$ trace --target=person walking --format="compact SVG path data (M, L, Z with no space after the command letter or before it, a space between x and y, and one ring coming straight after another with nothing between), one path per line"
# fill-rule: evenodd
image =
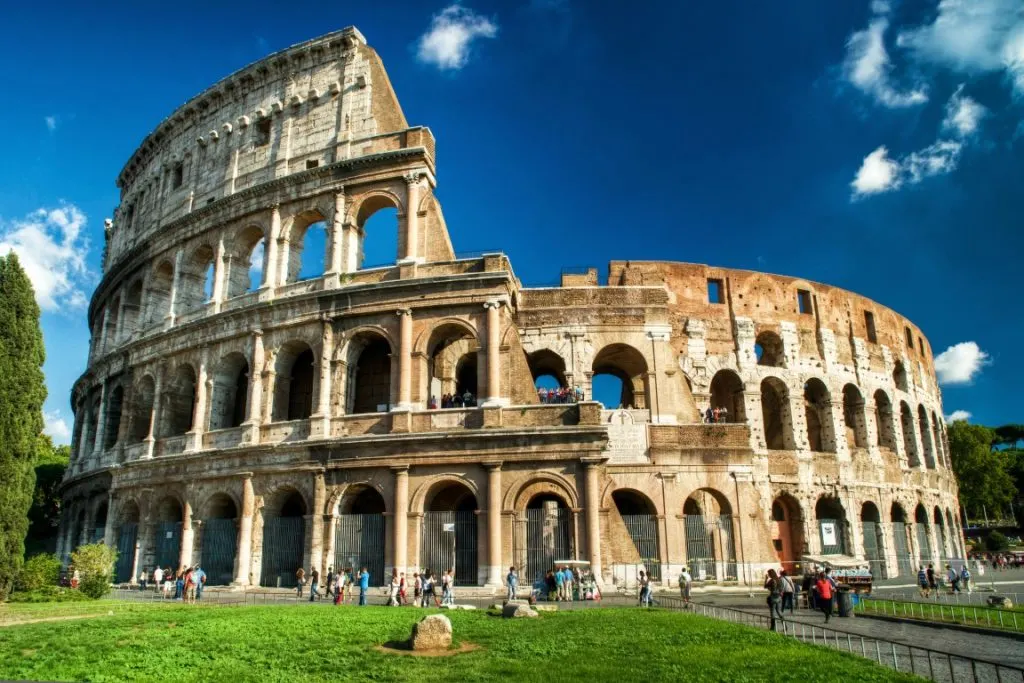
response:
M774 569L769 569L765 580L764 587L768 592L767 603L770 613L770 627L772 631L777 631L776 625L777 621L785 621L780 607L782 600L783 589L782 582Z
M309 601L312 602L319 598L319 572L315 567L311 569L310 586L310 596Z
M369 588L370 574L366 568L367 567L362 567L359 574L359 606L367 606L367 593Z
M554 577L556 585L557 600L564 601L565 597L564 584L564 577L560 569L556 568L554 572Z
M400 604L404 606L408 605L407 592L407 583L405 573L401 572L399 576L399 596Z
M305 582L305 570L300 567L296 572L297 590L297 594L298 598L301 598L303 593L303 589Z
M971 579L971 575L966 562L965 563L961 570L960 576L962 585L966 590L968 594L972 593Z
M817 601L825 617L825 623L828 623L831 617L832 609L832 600L833 594L831 581L829 581L824 572L819 572L817 580L815 585L817 593Z
M419 572L414 572L413 579L413 587L414 591L413 602L414 606L422 606L423 584L423 580Z
M207 576L204 570L198 565L196 565L193 572L193 577L196 589L195 599L198 600L202 599L203 590L207 579Z
M782 599L780 611L784 613L788 605L791 616L794 614L794 609L796 586L785 570L782 570L779 576L782 587Z
M926 569L922 565L919 570L917 578L919 587L919 594L924 598L929 597L929 587Z
M951 594L960 593L960 574L948 564L946 565L947 575L947 580L950 584L951 590Z
M686 567L684 567L679 578L679 583L681 596L685 604L688 606L691 600L692 576Z
M398 606L398 597L400 585L399 575L397 569L393 569L392 577L389 583L388 601L386 606Z
M333 570L333 566L329 566L326 578L326 583L325 598L333 598L335 590L336 575Z
M446 570L442 577L442 596L441 605L454 605L454 598L452 589L454 570Z
M159 565L154 569L153 576L153 580L155 591L159 592L162 588L163 578L164 574L163 570Z
M928 568L926 572L929 592L938 595L937 587L937 583L936 576L933 564L929 562Z
M185 602L188 604L194 604L196 597L196 587L194 569L190 567L186 571L184 576L185 592Z
M518 576L514 566L510 566L509 572L506 577L507 596L507 600L513 600L516 598L518 581Z

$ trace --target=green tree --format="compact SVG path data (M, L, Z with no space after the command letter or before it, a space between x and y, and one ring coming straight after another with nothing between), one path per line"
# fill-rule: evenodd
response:
M28 513L32 500L35 480L34 465L39 437L43 427L42 406L46 396L42 366L45 359L43 340L39 322L40 311L30 282L14 252L0 258L0 600L6 599L23 564L25 539L29 524Z
M978 514L983 506L991 512L1005 509L1016 493L1013 480L1009 473L1008 461L1003 453L992 450L991 446L995 436L993 430L983 426L970 424L964 421L957 421L948 426L948 436L953 469L960 488L960 502L971 514Z
M79 573L80 577L79 587L82 593L93 598L101 598L109 592L114 567L117 557L117 551L101 543L81 545L76 551L71 554L71 563Z
M29 513L30 526L26 540L26 555L30 557L35 554L44 552L49 553L55 552L61 511L60 484L65 474L70 459L70 447L66 445L54 446L49 436L40 434L35 465L35 475L36 481L32 504Z
M62 564L55 554L43 553L30 557L25 563L14 585L17 591L32 591L42 589L46 587L56 587L59 581Z

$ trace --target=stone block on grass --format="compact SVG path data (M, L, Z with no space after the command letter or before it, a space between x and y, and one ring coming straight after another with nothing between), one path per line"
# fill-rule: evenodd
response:
M411 649L415 651L434 650L447 650L452 644L452 626L448 617L438 614L433 614L425 617L419 622L413 626L412 634L409 643Z

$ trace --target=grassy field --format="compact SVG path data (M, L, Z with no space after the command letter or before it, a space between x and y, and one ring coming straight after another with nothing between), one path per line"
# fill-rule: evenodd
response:
M362 680L369 681L627 681L731 680L857 681L912 680L859 658L798 643L782 636L690 615L660 610L606 609L546 614L531 620L508 620L480 611L450 613L457 642L469 641L481 649L447 658L421 658L386 654L373 648L380 643L407 639L411 626L428 611L374 607L360 608L324 606L210 607L128 604L106 601L84 605L0 605L0 670L0 678L47 680L274 681ZM77 613L91 616L72 620ZM38 619L63 620L26 623Z
M942 603L915 601L865 600L857 607L857 612L862 612L925 621L967 625L1021 633L1024 632L1024 610L1018 605L1009 610L967 605L953 605Z

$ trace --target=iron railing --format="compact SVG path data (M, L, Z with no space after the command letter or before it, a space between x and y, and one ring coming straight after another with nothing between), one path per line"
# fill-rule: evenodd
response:
M907 600L896 600L887 598L861 597L855 607L855 611L879 614L883 616L965 625L1024 633L1024 614L1010 610L968 605L948 604L936 601L930 602Z

